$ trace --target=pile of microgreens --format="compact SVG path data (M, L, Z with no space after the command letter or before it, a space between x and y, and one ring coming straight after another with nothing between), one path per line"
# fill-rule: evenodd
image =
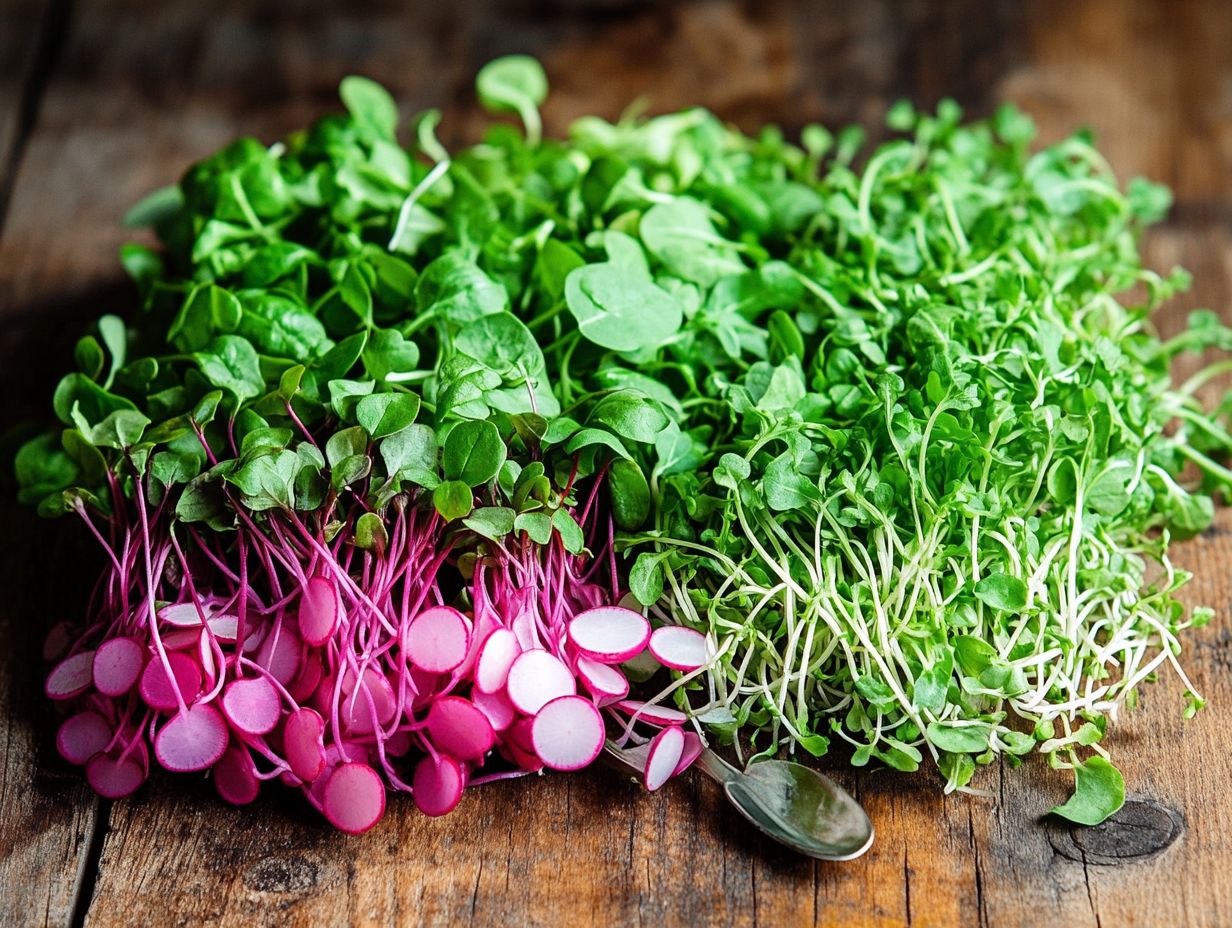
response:
M346 111L270 147L244 138L191 168L180 184L143 202L130 218L155 228L162 247L127 246L121 258L143 294L143 309L126 324L109 315L83 341L54 401L64 431L32 440L16 461L25 500L85 517L110 550L115 569L95 603L92 627L142 622L113 576L135 577L146 601L202 569L224 600L277 614L276 574L307 575L326 560L354 610L374 579L386 596L419 568L398 562L419 525L419 556L432 565L429 599L476 617L475 566L545 591L576 579L578 610L630 589L657 624L689 626L708 635L707 665L644 682L652 704L671 698L702 731L761 753L849 744L853 761L913 770L931 756L951 788L967 788L977 765L1038 751L1077 775L1075 796L1057 811L1079 822L1101 821L1123 802L1123 783L1101 743L1107 721L1166 663L1184 679L1190 715L1202 704L1177 661L1180 631L1211 616L1182 608L1168 543L1206 528L1232 474L1215 461L1232 439L1193 398L1206 373L1175 389L1168 370L1177 353L1232 342L1213 314L1195 313L1186 333L1161 343L1147 322L1152 309L1187 283L1182 271L1163 277L1140 266L1138 233L1168 208L1167 191L1138 179L1123 190L1084 134L1032 154L1033 125L1012 106L966 126L952 102L925 116L899 104L887 120L899 137L862 156L863 133L806 127L797 147L772 128L748 137L699 108L655 118L578 119L565 141L540 138L546 79L534 60L512 56L484 67L476 84L488 110L519 115L524 131L496 122L479 143L450 155L434 136L439 113L422 114L400 144L397 107L382 89L361 77L342 82ZM370 648L358 642L343 661L360 679ZM153 518L158 559L135 571ZM237 567L256 558L262 578L254 589Z

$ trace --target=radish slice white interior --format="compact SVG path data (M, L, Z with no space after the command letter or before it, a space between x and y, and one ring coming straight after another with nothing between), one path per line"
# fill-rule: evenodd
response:
M578 657L577 668L578 675L586 689L602 703L623 699L629 692L629 681L618 668L584 657Z
M125 694L135 685L142 671L146 652L142 645L132 638L124 637L117 637L104 642L95 652L92 666L94 685L104 695L115 697Z
M490 634L479 649L475 672L475 687L479 692L496 693L505 686L510 668L522 649L517 637L510 629L500 628Z
M664 665L677 670L692 671L704 666L709 660L705 636L693 629L681 626L664 626L655 630L650 637L648 648L657 660Z
M257 660L260 665L266 668L275 679L284 686L291 682L298 672L301 659L301 639L285 625L275 634L270 634L262 643Z
M650 625L643 615L632 610L616 606L592 608L577 614L569 623L567 633L570 642L581 654L604 663L617 663L630 659L644 649L650 636Z
M433 703L427 718L427 729L433 743L438 750L462 761L478 761L491 749L495 741L495 732L485 713L467 699L455 696L446 696Z
M313 646L320 646L326 643L334 633L342 619L343 607L341 598L334 584L323 576L314 576L307 581L300 599L298 614L300 633L304 641Z
M211 609L205 604L199 604L192 602L169 604L158 611L158 616L161 621L169 625L180 627L198 626L202 624L202 614L207 620L211 614Z
M84 651L64 659L51 670L45 682L45 692L52 699L59 700L72 698L82 693L92 685L94 651Z
M146 778L146 772L140 763L130 756L122 760L115 759L104 754L97 754L86 764L85 771L87 782L99 795L109 799L117 799L131 794L139 788Z
M336 768L326 781L322 794L322 810L330 822L340 830L350 834L360 834L372 828L383 815L386 799L384 786L375 770L365 763L344 763Z
M360 684L356 687L356 675L348 668L342 675L342 692L347 695L347 704L351 704L353 696L355 709L351 713L364 716L371 733L371 712L368 703L370 697L379 724L384 725L391 721L397 711L397 698L392 686L388 680L376 666L367 666L359 677Z
M64 759L73 764L84 765L96 754L103 750L111 740L113 732L109 723L98 713L86 711L74 715L65 720L58 729L56 741L58 751Z
M638 700L621 700L614 705L617 709L629 715L637 714L638 720L658 725L677 725L686 722L688 717L682 712L670 707L658 705L650 705Z
M189 708L187 712L174 715L159 731L154 744L156 757L165 768L174 772L189 772L203 770L213 765L221 758L227 747L228 739L227 725L221 713L210 704L197 704Z
M222 694L222 707L225 715L234 727L245 734L262 735L272 731L279 721L281 710L279 695L272 683L264 677L257 676L231 681Z
M531 727L531 740L535 752L547 767L564 771L577 770L593 762L602 749L605 735L604 725L599 711L589 699L577 696L562 696L544 705L534 717Z
M464 661L468 653L470 638L470 627L464 616L455 609L445 606L438 606L427 609L412 620L405 633L404 644L408 659L416 666L423 670L435 673L445 673L453 670Z
M476 707L486 715L494 730L498 732L506 730L513 722L516 717L516 710L503 693L485 693L476 689L473 693L471 698Z
M415 768L412 783L413 798L417 807L427 816L440 816L452 811L461 799L465 781L464 768L452 757L442 756L437 759L425 756Z
M517 709L527 715L534 715L548 702L561 696L576 694L576 680L567 665L546 650L537 649L524 652L517 657L510 668L507 681L507 695Z
M186 703L191 701L198 695L201 685L201 667L195 660L183 652L172 652L167 655L167 663L173 673L175 684L168 676L162 661L157 656L147 663L141 677L139 689L141 695L148 705L157 710L167 712L177 709L179 704L175 696L177 687Z
M324 726L322 717L310 708L301 708L288 716L283 728L283 742L286 758L294 774L305 782L312 782L321 774L326 762L325 750L322 741Z
M324 674L324 667L319 650L313 649L308 651L296 677L288 687L288 692L297 703L304 703L316 690Z
M645 785L648 791L655 791L672 777L682 757L685 744L684 731L678 726L669 726L658 733L650 744L645 771Z
M256 800L260 787L260 782L255 773L251 759L246 751L236 747L230 747L224 752L223 756L212 768L213 781L217 792L226 802L236 805L244 805Z
M214 636L221 642L232 643L236 641L238 634L238 617L233 615L219 615L208 618L207 624Z
M62 620L52 626L44 640L42 651L43 659L49 662L59 660L68 650L74 639L74 624L67 620Z
M161 639L164 649L168 651L185 650L199 646L201 635L200 628L190 628L188 629L178 629L163 634Z
M672 773L672 777L678 776L687 770L697 759L705 748L703 741L694 731L684 731L684 745L681 757Z

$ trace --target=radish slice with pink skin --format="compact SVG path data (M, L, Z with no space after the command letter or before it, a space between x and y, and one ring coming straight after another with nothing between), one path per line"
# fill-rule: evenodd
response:
M657 725L677 725L685 723L689 718L683 712L667 706L653 705L637 700L623 700L614 704L616 709L631 716L636 714L638 720Z
M262 675L232 681L224 689L221 702L223 711L231 725L243 733L251 735L263 735L273 730L278 723L281 713L281 705L279 695L273 684Z
M590 700L577 696L562 696L544 705L531 722L531 740L535 752L545 765L555 770L570 771L580 769L594 761L602 749L605 736L603 720L598 710Z
M542 760L534 751L531 735L533 719L523 718L515 722L508 730L501 746L502 750L511 761L524 770L531 772L540 770L544 765Z
M617 663L630 659L644 649L650 636L650 626L644 615L629 609L609 606L589 609L578 614L570 621L567 631L569 641L579 653L602 663Z
M89 689L93 683L93 669L94 651L84 651L64 659L53 668L46 679L45 686L46 695L53 700L69 699L79 695Z
M165 712L176 710L179 706L176 696L176 686L186 703L191 703L200 692L202 677L201 667L194 659L183 652L178 651L167 654L167 662L174 676L175 684L170 679L162 661L156 657L147 663L140 679L139 690L142 697L151 708Z
M536 649L524 652L517 657L510 668L506 688L509 699L517 709L527 715L534 715L550 701L561 696L576 695L576 680L569 668L557 657L545 650Z
M303 703L315 692L324 675L324 668L320 652L316 649L309 649L296 677L288 687L288 693L296 703Z
M455 609L445 606L436 606L421 612L409 625L404 634L403 645L408 658L414 665L422 670L434 673L446 673L454 670L466 659L470 645L471 631L470 625L464 616Z
M313 646L323 646L333 635L344 617L344 609L341 597L334 583L322 576L315 576L308 579L301 596L298 612L298 618L300 633L304 641Z
M516 710L503 693L485 693L475 689L471 698L476 707L485 715L495 731L500 732L504 731L512 725L516 717Z
M467 657L453 672L454 676L460 678L472 677L482 647L493 632L501 628L497 621L486 612L473 622Z
M495 693L505 687L510 669L517 656L523 651L516 635L508 629L500 628L491 633L479 650L474 673L474 685L476 690L486 693Z
M385 788L379 776L373 768L363 763L346 763L337 767L329 777L321 794L322 810L329 821L340 830L349 834L360 834L372 828L383 815L386 799Z
M629 694L629 682L622 672L615 667L584 657L579 657L577 661L577 671L578 677L586 688L602 704L623 699Z
M369 759L366 750L359 744L352 742L333 742L326 747L326 766L331 768L344 763L365 763Z
M235 747L226 749L221 759L212 767L212 775L216 791L223 800L234 805L245 805L255 800L259 794L260 782L255 773L251 758L245 750Z
M326 766L326 754L322 739L324 728L324 721L318 713L308 708L301 708L288 716L283 729L283 743L285 755L293 773L301 780L309 783L316 780Z
M160 763L167 769L174 772L191 772L205 769L212 766L221 758L227 747L228 731L226 720L218 710L209 704L197 704L189 708L187 712L175 715L159 731L154 741L155 754Z
M56 740L57 748L62 757L69 762L78 765L84 765L95 755L105 749L110 742L113 735L113 730L105 718L97 713L86 711L74 715L65 720L58 729Z
M705 636L696 630L680 626L664 626L655 630L650 637L648 649L660 663L670 668L682 671L692 671L705 666L709 661L708 649Z
M246 626L246 633L243 648L243 654L249 654L256 652L264 642L265 637L268 632L268 625L261 624L250 628Z
M118 697L130 691L142 673L146 654L145 648L133 638L120 637L106 640L95 652L92 668L94 683L99 692L107 696Z
M297 635L284 625L277 633L266 638L260 649L257 663L266 668L279 683L285 686L293 680L298 672L301 661L301 642Z
M225 643L234 643L238 636L238 617L233 615L219 615L208 618L207 624L214 637Z
M516 616L510 626L523 650L541 649L542 645L533 613L525 609Z
M658 733L651 742L647 757L644 782L648 791L655 791L672 777L682 757L685 745L684 730L678 726L669 726Z
M673 777L679 776L689 768L697 759L705 748L705 744L695 732L686 731L684 735L684 744L681 757L671 775Z
M465 782L465 771L457 761L447 755L435 759L425 756L415 768L412 781L412 795L416 806L426 815L435 817L446 814L456 807L463 794Z
M204 679L203 690L211 690L217 682L217 664L214 647L209 635L203 630L199 635L199 642L198 653Z
M132 794L144 783L147 774L143 766L130 755L122 760L103 754L97 754L86 764L85 771L87 782L100 796L110 799L118 799Z
M199 646L201 633L198 629L178 629L162 635L161 639L164 649L168 651L185 650Z
M202 614L207 620L211 615L211 608L207 605L188 602L169 604L158 611L158 617L163 623L181 628L185 627L198 626L202 625Z
M408 716L430 704L445 677L438 674L428 673L412 666L408 673L408 684L404 693L403 708Z
M355 695L357 705L362 705L364 714L368 715L367 699L364 695L365 690L371 698L376 709L378 720L382 725L387 724L397 712L397 700L392 685L376 666L371 665L365 668L360 676L360 687L355 686L356 675L349 667L344 672L342 678L342 692L348 696Z
M427 716L427 730L436 749L460 761L479 761L495 744L495 732L485 713L468 700L457 696L446 696L434 702Z
M332 717L334 694L336 679L330 675L325 675L315 690L311 693L306 701L307 705L315 710L323 717L328 718Z

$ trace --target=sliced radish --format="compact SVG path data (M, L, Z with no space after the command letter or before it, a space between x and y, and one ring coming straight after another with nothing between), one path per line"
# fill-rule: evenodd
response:
M161 621L169 625L181 627L201 626L203 614L207 620L211 614L210 608L205 604L201 604L199 609L197 602L185 602L168 605L158 611L158 616Z
M544 765L542 759L535 753L531 735L533 723L533 719L524 718L516 721L505 734L505 738L501 745L502 751L512 762L522 769L531 772L540 770Z
M48 675L45 684L46 695L54 700L61 700L75 697L89 689L93 682L93 669L94 651L84 651L66 658L56 665Z
M411 665L408 674L408 685L404 693L403 704L403 710L408 716L430 704L432 700L444 681L449 679L441 674L429 673Z
M263 735L273 730L279 721L281 710L279 695L273 684L262 675L233 681L226 686L222 696L222 709L228 720L240 732L251 735Z
M385 740L384 749L386 756L401 757L407 754L411 749L414 746L409 732L405 730L397 729Z
M449 756L441 756L436 759L424 757L415 768L412 783L413 798L417 807L427 816L438 816L446 814L454 809L462 797L465 781L465 771L461 764Z
M131 794L137 790L146 779L147 774L141 763L130 756L122 760L103 754L97 754L86 764L85 771L87 782L99 795L109 799L117 799Z
M344 695L343 711L348 729L359 734L370 734L374 731L372 710L375 709L377 724L383 726L389 723L397 713L397 698L391 684L376 666L370 665L364 669L360 677L360 686L355 686L355 673L348 668L342 675L342 691ZM369 697L373 703L370 709Z
M476 689L473 693L471 698L476 707L483 712L495 731L500 732L506 730L513 722L516 716L516 710L503 693L485 693Z
M658 733L650 744L645 771L645 785L648 791L655 791L672 777L682 757L685 745L684 730L678 726L669 726Z
M312 709L302 708L288 715L283 730L283 742L286 759L294 774L301 780L309 783L317 779L325 767L326 757L323 741L324 723L322 717Z
M263 643L270 626L263 622L250 628L246 626L246 633L242 650L244 654L250 654L256 652Z
M285 686L293 680L298 672L301 661L301 642L298 636L284 625L277 634L268 636L262 644L256 661L268 670L279 683Z
M537 649L542 648L542 644L533 612L527 609L521 612L515 617L510 626L523 650Z
M629 694L629 681L618 668L584 657L579 657L577 661L577 673L586 689L603 704L613 701L624 699Z
M445 606L427 608L411 622L404 635L404 646L408 659L416 666L423 670L435 673L446 673L455 669L466 659L470 642L471 628L465 617L455 609Z
M650 626L646 618L639 613L626 608L609 606L590 609L580 613L573 618L568 627L568 637L573 646L583 655L604 663L617 663L630 659L644 649L650 636Z
M169 712L178 708L179 704L176 697L177 688L186 703L191 703L200 692L202 679L202 669L195 659L182 652L167 653L167 663L175 679L173 684L162 661L156 658L149 661L142 674L139 686L140 694L149 706L159 711Z
M517 709L527 715L534 715L548 702L561 696L576 694L576 680L566 664L546 650L536 649L523 652L517 657L510 668L507 681L507 695Z
M604 724L598 710L590 700L577 696L561 696L544 705L534 717L531 728L531 741L536 755L550 768L566 771L577 770L590 764L602 750L605 734Z
M227 747L228 737L227 723L221 713L210 704L196 704L185 712L172 717L157 734L154 744L156 757L165 768L174 772L189 772L203 770L214 765L222 756Z
M222 757L213 767L212 772L215 789L223 800L234 805L244 805L256 800L260 787L260 782L256 775L250 755L245 750L233 746L225 751Z
M386 798L384 785L374 769L363 763L344 763L336 768L326 782L321 796L323 812L330 822L341 831L351 834L360 834L372 828L383 815Z
M334 583L322 576L314 576L307 581L300 599L298 614L300 633L304 641L313 646L323 646L331 637L342 621L344 609L341 597Z
M522 649L517 637L510 629L501 628L492 632L479 649L474 676L476 690L486 693L495 693L505 687L510 668Z
M207 624L214 637L221 642L234 643L238 636L238 617L234 615L219 615L208 618Z
M684 734L684 744L681 757L671 775L673 777L678 776L687 770L697 759L705 748L705 744L695 732L687 731Z
M306 654L296 677L287 688L290 696L298 703L304 703L315 692L324 674L324 667L320 651L316 649L309 649Z
M200 646L201 630L194 628L188 629L177 629L162 635L161 639L164 649L168 651L186 650Z
M638 720L657 725L677 725L686 722L688 718L683 712L670 707L658 705L651 705L638 700L623 700L615 703L615 708L629 715L637 715Z
M694 629L681 626L664 626L655 630L650 637L648 649L660 663L673 669L684 671L695 670L706 665L709 660L706 637Z
M440 751L462 761L479 761L492 747L495 742L495 732L486 714L469 700L456 696L446 696L434 702L427 716L427 729L435 747Z
M98 713L86 711L74 715L65 720L58 729L56 740L58 751L65 760L76 765L84 765L96 754L105 749L113 735L111 725Z

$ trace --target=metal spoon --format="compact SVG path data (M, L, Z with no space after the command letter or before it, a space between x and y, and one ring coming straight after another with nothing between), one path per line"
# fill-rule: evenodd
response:
M818 859L839 861L857 858L867 851L874 841L874 828L866 813L852 796L826 776L801 764L780 760L766 760L751 764L743 773L706 748L694 764L722 787L729 801L752 825L774 840L802 854ZM609 755L640 775L641 767L610 741L604 746Z

